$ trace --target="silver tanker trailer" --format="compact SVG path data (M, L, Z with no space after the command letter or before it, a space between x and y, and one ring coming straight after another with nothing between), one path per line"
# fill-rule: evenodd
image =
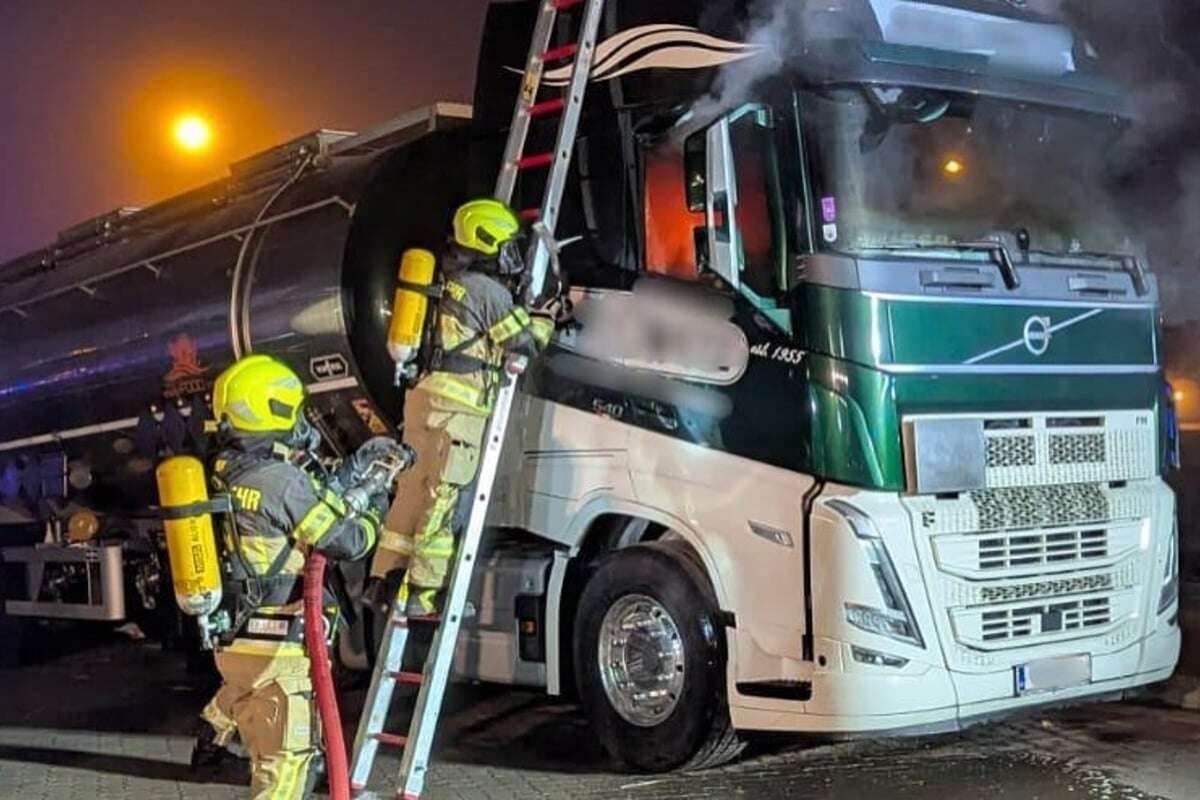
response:
M230 177L153 207L115 211L61 232L53 246L0 267L0 339L6 352L0 366L0 542L8 583L5 611L9 616L108 621L142 618L142 611L171 606L154 516L154 467L165 455L204 452L210 388L220 370L247 351L277 353L305 376L312 399L309 414L334 449L347 450L372 434L393 432L400 402L385 344L388 306L400 250L418 244L436 249L444 237L444 214L468 184L461 152L471 113L469 106L437 104L360 135L321 130L230 166ZM445 164L435 174L411 166L434 162Z

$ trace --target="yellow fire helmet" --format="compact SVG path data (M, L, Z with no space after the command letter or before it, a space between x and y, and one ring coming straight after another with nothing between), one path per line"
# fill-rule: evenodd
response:
M512 210L499 201L492 199L477 199L462 205L456 212L453 222L454 240L463 247L492 257L499 252L502 244L514 238L520 232L520 221Z
M281 361L266 355L250 355L239 360L218 377L214 386L212 403L214 415L218 421L227 421L235 430L252 433L286 432L293 429L300 415L305 398L305 388L296 373Z

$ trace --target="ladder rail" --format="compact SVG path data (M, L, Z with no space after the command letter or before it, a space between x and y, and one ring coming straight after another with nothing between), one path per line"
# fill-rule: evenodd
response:
M498 395L486 435L486 445L466 531L458 544L442 621L434 637L425 671L425 679L421 685L413 715L413 725L400 767L401 785L400 795L405 798L418 798L423 788L437 723L454 659L454 653L471 582L475 558L481 542L518 382L525 365L525 357L510 357L506 369L506 379Z
M511 202L520 168L517 163L523 152L532 120L528 108L536 103L544 68L543 54L549 50L554 36L554 24L557 17L557 8L555 0L544 0L538 16L518 98L515 106L495 191L495 198L507 204Z
M380 743L379 736L383 733L397 681L393 674L401 669L409 632L402 608L397 603L393 603L364 706L364 712L360 718L355 738L351 771L351 788L359 792L367 786Z
M604 0L589 0L580 28L578 47L565 100L566 104L556 138L554 153L539 219L551 236L535 237L527 258L529 273L529 296L537 299L542 293L551 256L551 240L556 230L561 204L572 161L583 105L590 80L604 4Z

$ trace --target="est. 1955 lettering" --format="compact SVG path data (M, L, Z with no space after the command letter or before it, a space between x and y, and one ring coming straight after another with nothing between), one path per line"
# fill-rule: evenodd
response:
M772 344L765 342L753 346L750 351L752 355L788 364L798 365L804 361L805 352L801 349Z

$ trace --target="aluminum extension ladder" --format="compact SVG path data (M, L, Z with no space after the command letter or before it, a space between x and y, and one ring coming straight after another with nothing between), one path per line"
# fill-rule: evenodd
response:
M469 590L519 379L526 365L524 357L512 357L506 365L504 378L487 430L484 451L467 527L457 546L443 613L432 620L439 623L422 673L402 671L410 621L404 615L405 587L393 602L354 745L351 775L351 791L360 795L365 792L380 745L404 748L396 796L402 800L418 800L424 787L431 750L454 657ZM540 235L534 237L527 259L530 297L540 296L552 258L553 239L572 157L585 94L590 77L605 0L544 0L540 8L494 197L510 205L519 173L548 168L542 207L519 212L522 218L538 225ZM397 684L420 686L408 733L404 736L383 731ZM567 89L561 97L538 101L545 64L573 59L574 65ZM560 115L554 150L527 155L525 149L533 120ZM583 6L577 43L552 47L559 13Z

